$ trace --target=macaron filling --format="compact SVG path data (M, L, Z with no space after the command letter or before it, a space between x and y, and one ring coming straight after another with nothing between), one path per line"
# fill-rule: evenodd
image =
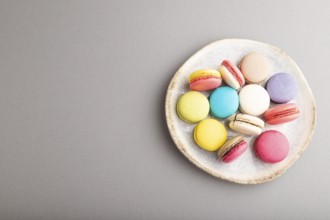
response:
M222 79L220 77L212 76L204 76L200 77L194 78L190 80L190 83L193 83L200 80L211 79Z
M239 114L236 114L233 121L236 122L240 122L248 124L261 128L262 128L264 127L260 124L252 121L245 118L239 117L241 118L238 118Z
M231 64L228 60L224 60L222 63L223 66L231 73L238 82L241 85L239 86L243 86L245 83L239 73L233 68Z
M266 116L265 115L266 120L269 119L274 118L278 118L285 117L295 114L299 114L299 110L295 108L293 109L288 109L281 112L276 113L272 115Z

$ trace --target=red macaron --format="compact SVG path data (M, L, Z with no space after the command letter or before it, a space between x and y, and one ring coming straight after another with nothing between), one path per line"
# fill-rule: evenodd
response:
M262 133L262 134L258 136L254 143L254 150L257 156L263 161L269 163L275 163L279 162L283 160L287 157L289 150L289 142L285 135L282 133L278 131L274 130L269 130Z
M264 117L266 119L267 123L272 125L285 123L288 122L292 121L298 118L300 113L299 110L296 105L292 103L287 103L289 104L284 104L278 105L270 109L265 112Z

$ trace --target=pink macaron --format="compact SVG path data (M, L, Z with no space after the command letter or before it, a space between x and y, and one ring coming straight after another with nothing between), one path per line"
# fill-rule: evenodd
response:
M237 90L243 86L245 84L245 80L243 75L239 69L238 67L228 60L224 60L221 64L218 69L227 85L228 85Z
M218 154L219 158L221 158L225 163L229 163L233 161L239 157L246 151L248 147L248 143L244 140L242 136L237 136L233 138L232 138L229 140L219 149Z
M284 104L278 105L270 109L265 112L264 117L266 119L267 123L272 125L285 123L288 122L292 121L298 118L299 116L299 110L296 105L292 103L287 103L289 104Z
M263 161L267 163L275 163L279 162L283 160L287 157L289 150L289 142L285 135L282 133L278 131L274 130L269 130L262 133L262 134L258 136L254 143L254 150L257 156Z

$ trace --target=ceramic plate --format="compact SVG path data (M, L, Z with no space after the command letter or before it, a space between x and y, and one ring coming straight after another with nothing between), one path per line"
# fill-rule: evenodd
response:
M315 126L316 114L315 102L310 88L302 72L293 60L283 51L271 45L254 41L242 39L226 39L211 43L198 51L185 62L174 75L168 87L165 106L167 123L171 136L177 147L181 151L185 157L198 167L208 173L216 177L230 181L243 184L253 184L267 182L283 174L299 157L306 148L310 140ZM285 124L277 125L266 125L263 131L273 129L280 131L286 135L290 144L290 150L288 156L281 162L274 164L268 164L261 161L256 157L253 151L253 144L255 137L248 137L244 138L249 142L249 149L240 157L231 163L226 164L219 160L216 152L208 152L198 147L193 140L193 130L196 124L187 124L179 118L176 112L176 104L179 97L189 90L188 77L190 73L196 70L206 68L212 68L216 69L222 60L228 59L237 64L238 64L244 55L253 51L258 52L265 55L269 61L272 67L270 76L279 72L287 72L292 74L297 81L299 90L296 99L290 102L295 102L299 108L301 113L297 120ZM228 127L228 120L219 120L226 126L228 133L228 138L237 134ZM202 92L207 96L211 93L208 92Z

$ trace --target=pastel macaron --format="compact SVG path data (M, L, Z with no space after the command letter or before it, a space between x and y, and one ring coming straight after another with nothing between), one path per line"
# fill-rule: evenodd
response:
M276 103L286 103L294 99L297 93L298 86L296 81L292 75L288 73L278 73L276 74L275 74L269 79L267 83L266 88L269 94L271 100Z
M262 134L258 136L254 143L254 150L257 156L263 161L269 163L275 163L279 162L283 160L287 157L289 150L289 142L285 135L282 133L278 131L274 130L269 130L262 133Z
M255 52L252 52L244 56L240 63L240 69L248 83L254 83L259 84L263 82L268 76L270 72L271 68L270 64L267 59L266 57L259 53Z
M243 75L239 69L238 67L228 60L224 60L221 64L218 69L221 74L223 79L226 83L228 85L236 90L237 90L242 87L245 83L245 80Z
M200 91L205 91L214 89L220 86L222 82L221 74L217 70L213 69L202 69L194 72L189 75L189 79L190 87L191 90Z
M298 118L300 113L298 107L293 103L286 103L288 104L283 104L275 106L276 107L271 108L265 112L264 117L266 119L267 123L272 125L286 123L294 120Z
M237 136L233 138L232 138L225 143L219 150L218 153L219 158L221 158L225 163L229 163L233 161L243 154L247 149L248 147L248 143L244 140L242 136Z
M257 117L245 114L237 114L233 115L229 118L230 122L229 121L229 126L231 129L243 134L250 135L259 135L262 131L263 128L265 124L264 121Z
M219 149L225 142L227 138L227 132L223 124L216 120L216 119L209 118L204 120L203 120L196 125L194 129L194 139L197 145L203 149L209 151L215 151Z
M221 119L226 118L230 116L236 112L239 106L239 100L238 95L236 90L228 86L223 86L214 90L211 94L209 98L210 104L210 111L212 115Z
M245 85L240 91L239 96L239 101L240 105L239 107L242 112L250 115L257 116L261 115L262 114L269 108L270 102L270 98L267 92L262 86L255 84Z
M177 105L177 112L179 117L186 122L191 123L195 123L207 117L210 107L208 99L201 93L196 91L189 91L181 96L178 100Z

